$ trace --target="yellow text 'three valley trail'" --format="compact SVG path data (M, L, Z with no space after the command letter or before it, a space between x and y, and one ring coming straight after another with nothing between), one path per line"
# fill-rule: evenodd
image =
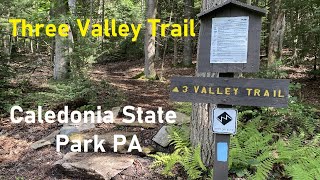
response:
M82 20L77 18L76 23L79 29L81 36L86 37L84 36L101 37L103 36L108 37L128 37L130 34L132 37L132 42L136 42L140 32L143 24L127 24L123 23L119 24L115 19L105 19L104 23L100 24L92 24L90 19ZM39 37L43 33L49 37L53 37L57 35L63 37L67 37L71 27L67 24L62 24L58 25L52 24L33 24L29 23L24 19L9 19L9 22L12 26L12 33L13 37L18 36L19 29L21 28L21 36L26 37ZM171 24L161 23L161 19L148 19L147 22L151 24L152 30L152 36L156 37L157 33L164 37L169 35L173 37L186 37L188 36L195 37L195 28L194 19L184 19L183 24Z

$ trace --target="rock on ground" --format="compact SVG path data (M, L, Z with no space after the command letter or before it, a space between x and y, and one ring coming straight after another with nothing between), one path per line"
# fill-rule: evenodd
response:
M86 179L99 180L109 180L118 174L132 165L135 159L131 156L114 154L96 153L75 153L71 152L66 154L63 159L56 162L54 166L64 174L71 177L76 178Z
M90 122L88 123L81 122L79 123L70 123L72 122L64 124L63 123L63 127L60 130L60 134L69 136L70 134L88 130L93 129L95 128L95 124Z
M60 133L60 130L57 130L55 131L46 137L40 140L35 142L36 143L31 144L31 148L35 150L40 148L44 146L53 144L55 141L56 136Z
M176 113L176 117L177 115L176 122L175 124L180 125L189 124L191 120L191 117L183 113L177 112Z
M96 134L98 137L98 141L103 140L105 141L102 144L106 151L109 152L113 152L114 148L114 136L117 135L121 135L125 136L127 142L123 145L118 145L117 148L117 153L124 154L131 154L135 155L144 156L155 152L155 149L151 146L141 146L141 143L140 145L142 149L142 152L138 152L135 148L132 152L128 152L128 149L131 142L133 136L136 135L139 137L139 132L131 132L115 131L113 132L108 132L104 133ZM70 141L76 140L80 141L83 145L84 140L87 139L93 139L94 133L90 132L82 132L78 133L74 133L70 135ZM93 143L89 144L89 151L94 149L93 148Z
M163 147L167 147L170 143L169 135L168 131L170 127L168 126L163 126L153 138L152 140Z

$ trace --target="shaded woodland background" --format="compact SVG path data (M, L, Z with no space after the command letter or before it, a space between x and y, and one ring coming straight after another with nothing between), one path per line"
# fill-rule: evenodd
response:
M183 23L183 19L196 18L196 14L200 13L201 2L192 0L178 1L126 1L78 1L74 0L53 2L47 1L10 1L2 0L1 5L1 53L3 57L24 53L49 54L53 62L55 80L79 76L89 63L96 60L105 61L114 61L128 59L139 59L145 56L145 71L147 77L155 76L154 67L154 62L162 62L166 55L173 54L172 65L182 64L189 67L192 63L192 55L196 53L197 38L173 38L169 36L165 38L160 37L154 38L150 36L149 27L140 34L138 42L132 43L129 38L103 38L81 37L75 26L75 19L89 19L96 23L103 23L105 19L116 19L118 23L140 23L145 24L145 18L160 18L163 23ZM277 0L279 1L256 0L248 3L267 9L268 13L263 22L262 47L262 57L267 57L269 66L277 61L296 66L304 64L313 65L313 74L317 74L317 62L319 51L319 4L318 0L301 1L297 0L291 1ZM67 40L60 37L51 38L44 36L38 38L32 37L28 38L16 37L11 36L11 28L8 22L8 18L23 18L32 23L69 23L72 30ZM144 49L144 44L150 43L155 48Z
M0 178L23 177L30 179L35 176L45 178L52 177L46 173L57 157L52 149L44 149L51 157L45 171L36 172L32 170L17 172L18 167L23 170L31 163L36 170L38 163L34 160L42 150L37 152L31 151L25 152L29 143L34 142L49 133L45 131L57 129L57 125L35 126L30 136L26 133L30 127L10 125L8 117L12 105L19 105L26 109L34 109L38 106L42 106L47 110L59 111L67 104L71 110L95 110L99 104L106 110L113 107L131 104L151 109L161 106L168 110L173 108L192 117L191 125L187 125L187 129L193 128L192 123L200 119L193 113L197 110L207 114L209 106L205 105L194 106L192 115L192 105L187 103L174 103L168 100L168 87L170 77L174 75L195 76L198 37L185 37L179 38L151 36L149 26L144 26L137 42L131 42L131 37L97 38L80 36L74 19L90 19L95 23L103 23L104 19L116 19L118 23L145 24L145 19L158 18L164 23L183 23L183 19L195 19L197 32L200 25L196 16L200 11L224 2L223 0L74 0L1 0L0 5L0 114L1 122L0 133L4 135L0 148L4 152L4 157L0 159L1 164L15 164L1 166ZM320 0L248 0L243 2L267 9L267 15L263 19L263 24L260 59L262 63L261 71L256 74L242 74L243 77L268 78L291 78L289 107L284 109L243 107L238 108L240 113L238 134L232 138L229 169L231 178L260 179L318 179L320 172L320 84L319 80L320 72L319 66L320 46ZM180 169L191 179L210 177L212 161L209 157L213 152L207 150L201 142L195 142L191 135L182 131L180 127L175 127L172 136L174 150L154 154L156 166L162 168L166 178L177 177L177 171L170 170ZM46 36L36 37L13 37L8 19L23 18L32 23L68 23L72 30L67 38L59 37L51 38ZM146 132L151 138L160 127ZM17 153L9 153L19 146ZM20 28L17 34L21 34ZM46 162L45 157L42 162Z

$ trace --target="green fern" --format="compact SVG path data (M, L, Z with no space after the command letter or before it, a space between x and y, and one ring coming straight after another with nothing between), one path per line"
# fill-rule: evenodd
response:
M265 158L267 159L261 160L264 159L259 157L258 160L259 164L256 165L256 169L257 169L254 175L255 176L251 176L250 179L258 180L262 180L267 179L268 176L269 178L269 173L270 173L273 167L275 160L275 159L271 157Z
M258 180L262 180L267 178L273 167L275 160L273 156L273 152L274 148L270 143L274 134L267 134L265 135L259 132L256 127L260 120L260 118L255 118L252 122L248 123L245 128L240 130L238 134L231 139L229 168L231 172L235 173L238 177L242 177L246 176L250 179Z
M202 177L203 172L206 172L207 170L201 159L201 151L200 146L192 149L189 138L189 132L188 127L184 126L180 128L173 126L169 129L171 144L176 148L172 154L168 154L159 152L153 155L148 155L155 159L152 165L152 168L156 168L163 167L162 174L169 176L173 176L172 170L176 164L180 164L184 169L188 175L190 179L198 179Z
M302 179L309 180L320 179L319 175L320 173L320 150L319 145L314 145L313 141L317 141L317 135L310 144L306 144L302 138L303 137L294 137L288 142L282 140L277 143L279 157L278 162L283 163L286 171L288 175L297 180Z
M307 180L320 180L320 134L317 134L320 124L319 118L313 109L300 103L291 98L288 109L284 109L264 108L252 110L245 110L239 112L238 131L237 135L231 138L229 157L229 172L234 176L247 179L260 180L291 178L294 180L306 179ZM210 173L203 164L201 160L201 151L200 146L192 149L189 138L189 127L184 127L180 128L172 127L170 131L170 138L175 149L172 154L159 153L151 156L155 158L154 167L162 167L164 175L172 175L172 169L178 164L182 166L188 175L190 179L195 179L204 178L203 176Z

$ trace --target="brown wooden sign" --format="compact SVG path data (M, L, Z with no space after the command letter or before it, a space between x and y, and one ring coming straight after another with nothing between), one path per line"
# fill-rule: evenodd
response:
M206 103L222 104L235 105L267 107L286 107L288 103L289 87L290 80L254 79L246 79L224 78L214 78L192 77L175 77L171 79L170 94L170 98L175 101L183 102Z
M260 64L260 38L262 23L262 17L265 15L266 11L262 9L242 3L236 0L227 0L227 1L206 11L199 14L198 16L201 21L201 25L199 34L198 67L198 72L258 72Z

